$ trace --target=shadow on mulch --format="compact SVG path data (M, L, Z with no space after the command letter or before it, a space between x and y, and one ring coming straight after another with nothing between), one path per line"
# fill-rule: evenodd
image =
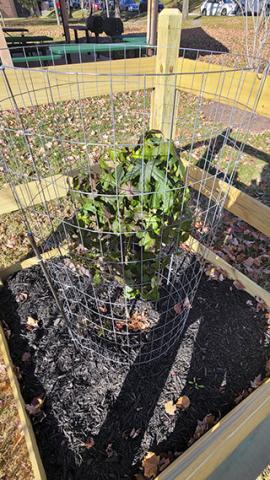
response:
M209 413L219 417L227 413L234 405L234 398L250 386L250 381L264 371L265 361L269 352L269 338L265 337L265 318L263 314L256 312L256 302L244 292L236 290L228 280L221 282L209 281L203 277L184 332L174 345L169 353L158 360L144 365L133 365L129 368L120 364L112 364L109 359L95 357L90 352L77 350L65 326L59 318L50 293L38 267L19 273L9 280L8 287L0 293L2 316L11 332L9 343L14 363L20 367L22 392L27 403L40 394L47 395L43 414L34 418L34 428L43 461L49 480L117 480L132 479L145 453L150 450L168 455L171 459L177 454L185 450L199 420ZM182 394L187 394L192 403L187 411L170 416L165 412L164 405L168 400L176 400ZM26 319L29 314L39 319L39 328L31 331L26 329ZM17 304L14 297L22 292L27 292L28 299ZM31 351L31 362L22 362L22 354L26 351ZM93 448L87 448L87 442L92 436L95 442Z
M207 33L200 27L194 27L196 28L183 29L181 32L181 39L180 48L181 46L180 56L184 56L185 58L196 59L203 56L208 56L212 53L214 55L229 53L229 51L226 46L216 39L212 37ZM194 52L185 50L186 49L194 49Z

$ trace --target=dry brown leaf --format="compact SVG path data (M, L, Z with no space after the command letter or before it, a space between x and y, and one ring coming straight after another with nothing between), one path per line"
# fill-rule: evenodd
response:
M249 395L248 391L247 390L243 390L234 400L234 403L237 405L238 404Z
M27 362L30 361L31 357L31 356L30 352L24 352L22 355L21 359L23 362Z
M176 304L175 304L173 308L176 314L180 314L183 310L183 303L178 303Z
M202 421L198 419L197 426L195 432L193 436L188 443L188 446L192 444L197 440L211 428L212 428L216 421L214 415L210 414L209 414L204 417Z
M28 316L26 324L28 329L30 329L30 330L38 327L38 323L37 319L34 318L30 316Z
M0 392L3 393L9 390L10 386L8 382L6 381L2 382L0 382Z
M119 331L121 331L125 328L126 324L124 321L116 321L115 324L115 329Z
M28 297L28 294L25 292L20 292L20 293L15 296L17 297L15 297L17 302L20 303L18 302L22 303L26 301Z
M166 402L164 406L165 408L166 413L170 415L174 415L176 411L176 404L173 403L173 401L169 401L167 402Z
M149 323L144 313L134 312L130 318L128 324L128 326L129 330L134 331L139 331L144 330L149 327Z
M256 376L254 380L250 382L251 387L255 389L259 387L262 383L262 377L260 373L258 376Z
M233 282L234 287L239 290L245 290L245 287L244 286L240 281L236 280Z
M91 436L84 444L84 445L87 449L91 449L95 444L95 442L93 438Z
M156 477L160 460L160 457L158 456L153 452L148 452L144 458L142 462L142 463L144 470L144 475L147 479L148 478Z
M176 406L181 409L183 410L187 410L185 409L189 408L191 402L190 401L189 397L185 395L181 396L180 396L176 403Z
M17 242L17 237L13 236L11 236L10 239L8 239L6 243L6 247L12 249L16 246Z
M25 405L26 409L29 414L34 416L40 413L42 407L44 403L44 398L42 397L36 397L32 400L31 404L27 404Z

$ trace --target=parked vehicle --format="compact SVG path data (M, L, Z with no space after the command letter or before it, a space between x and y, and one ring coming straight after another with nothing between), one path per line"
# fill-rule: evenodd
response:
M234 15L238 13L239 6L235 0L206 0L202 3L201 8L201 15L220 15L224 16L229 15Z
M142 13L147 12L147 0L141 0L139 6L139 12ZM158 12L161 12L164 8L164 4L162 4L159 0L158 5Z
M71 5L73 9L79 9L80 7L80 0L72 0L72 6L70 1L70 5ZM48 0L48 7L50 8L54 8L54 4L53 0Z
M237 14L242 15L260 15L262 12L269 16L270 12L270 2L266 3L265 0L240 0L240 5L239 5Z
M133 0L121 0L120 3L120 11L133 12L139 12L139 5Z

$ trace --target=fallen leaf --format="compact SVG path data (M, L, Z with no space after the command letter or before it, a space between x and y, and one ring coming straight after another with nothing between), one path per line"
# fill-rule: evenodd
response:
M239 290L245 290L245 288L241 282L237 280L236 279L233 283L234 287Z
M6 247L12 249L16 246L17 242L17 238L14 236L11 237L11 238L7 240L6 245Z
M183 303L178 303L176 304L175 304L173 308L176 314L180 314L183 310Z
M192 307L188 297L186 297L183 304L186 309L191 309Z
M38 321L34 318L30 316L28 316L26 324L28 329L31 330L38 327Z
M176 404L173 403L173 401L169 401L167 402L166 402L164 406L165 408L166 413L170 415L174 415L176 411Z
M209 414L204 417L202 421L198 420L196 429L194 434L188 443L189 446L195 442L197 440L211 428L213 427L213 426L216 422L215 416L211 414Z
M115 324L115 329L119 331L121 331L125 328L126 324L124 321L116 321Z
M1 393L3 393L9 390L10 386L8 382L6 381L2 382L0 382L0 389Z
M25 405L26 409L29 414L34 416L40 413L42 407L44 403L44 398L42 397L34 397L31 403L32 404L27 404Z
M31 357L31 356L30 352L24 352L22 355L21 359L23 362L27 362L30 361Z
M26 301L28 297L28 294L25 292L20 292L20 293L15 296L17 297L15 297L17 302L20 303L22 303Z
M234 400L234 403L237 405L238 404L249 395L248 391L247 390L243 390Z
M148 478L156 477L158 470L159 463L160 459L159 455L158 457L154 452L148 452L144 458L142 462L142 463L144 470L144 475L147 479Z
M249 257L243 261L243 264L248 268L250 268L254 263L254 259L251 257Z
M106 448L106 453L108 458L112 457L114 455L114 451L112 447L112 443L109 443Z
M128 324L128 326L129 330L134 331L139 331L144 330L149 327L149 323L144 313L134 312L130 318Z
M106 314L108 311L106 306L100 305L98 308L99 312L103 314Z
M263 311L267 310L267 306L263 300L258 297L255 297L255 298L257 302L256 308L256 312Z
M87 449L91 449L95 444L95 442L93 438L91 436L84 444L84 445Z
M191 402L188 396L184 395L185 396L180 396L176 403L176 406L181 409L183 410L187 410L185 409L189 408Z
M262 378L260 373L258 376L256 376L254 380L250 382L251 387L255 389L259 387L262 383Z

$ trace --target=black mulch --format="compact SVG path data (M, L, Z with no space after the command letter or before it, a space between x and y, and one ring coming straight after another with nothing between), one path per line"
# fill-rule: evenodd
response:
M132 479L141 459L147 451L168 452L173 456L185 450L199 420L209 413L219 417L227 413L234 405L234 399L245 389L250 388L250 381L260 374L264 375L264 366L269 354L269 339L265 334L266 320L262 312L257 313L255 300L242 291L235 289L230 281L214 282L203 277L183 336L168 355L154 363L129 368L125 366L111 363L103 358L94 359L88 351L77 351L55 307L50 293L38 267L17 273L0 292L1 317L7 330L11 332L9 343L14 363L21 373L21 388L26 403L30 403L35 396L45 395L44 413L33 418L34 428L48 480L95 480ZM164 405L168 400L175 400L182 394L188 395L191 401L189 409L170 416L165 412ZM39 327L31 331L26 329L27 316L37 318ZM93 437L95 444L91 449L84 444ZM27 360L26 352L31 352L31 360ZM21 293L28 293L27 300Z

